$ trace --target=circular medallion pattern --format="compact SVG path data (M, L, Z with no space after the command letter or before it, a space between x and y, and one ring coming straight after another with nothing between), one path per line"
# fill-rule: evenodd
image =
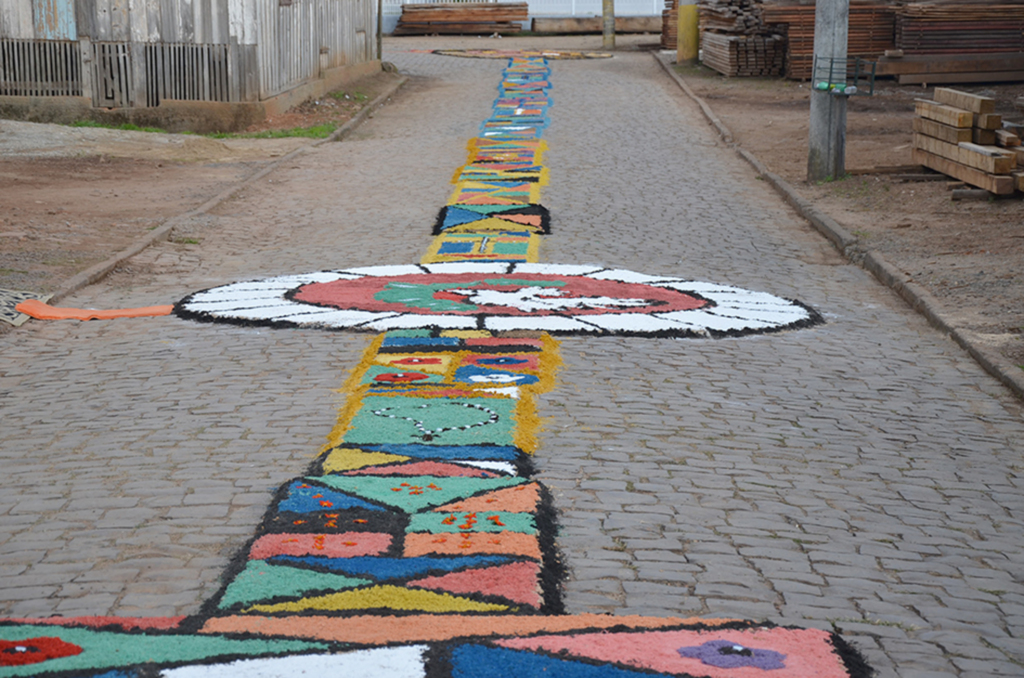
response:
M178 315L202 321L362 330L376 332L405 329L514 331L523 330L570 334L607 334L681 336L720 336L774 331L817 323L820 316L803 305L765 293L716 284L593 266L517 263L450 263L352 268L236 283L195 293L176 305Z

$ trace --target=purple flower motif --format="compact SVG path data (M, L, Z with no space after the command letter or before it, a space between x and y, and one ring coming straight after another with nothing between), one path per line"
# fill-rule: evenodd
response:
M682 647L677 650L682 657L699 659L706 665L728 669L746 667L755 667L766 671L785 668L784 660L786 655L771 650L753 649L728 640L710 640L699 646Z

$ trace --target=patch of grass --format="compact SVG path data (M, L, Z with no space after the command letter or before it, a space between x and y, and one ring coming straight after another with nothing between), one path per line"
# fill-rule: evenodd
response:
M129 123L124 123L117 125L102 123L90 120L77 120L70 125L73 127L82 127L112 129L126 131L135 131L153 133L159 133L168 134L167 130L155 127L142 127Z
M837 177L830 175L821 180L817 181L816 185L820 186L836 182L843 181L853 176L849 174L845 174Z
M191 237L180 237L174 239L174 242L178 244L184 244L195 245L200 244L201 241L199 239Z
M347 92L343 90L340 90L330 93L330 96L335 99L340 100L346 99L361 103L366 101L370 98L365 94L357 90L352 92Z
M986 589L982 588L978 590L980 591L997 597L1001 597L1008 592L1005 590Z
M720 73L699 63L693 64L673 64L672 67L680 76L690 76L709 79L714 78L719 78L726 79Z
M271 139L297 137L320 139L329 137L337 128L336 123L325 123L325 124L308 127L300 127L284 130L268 130L251 133L213 133L205 136L216 139L246 138L259 139Z

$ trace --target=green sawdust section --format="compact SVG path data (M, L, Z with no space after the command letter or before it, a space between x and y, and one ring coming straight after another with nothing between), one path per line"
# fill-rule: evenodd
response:
M309 478L334 489L385 504L409 513L415 513L428 508L439 506L479 493L529 483L527 478L478 478L422 476L396 477L361 476L328 476Z
M238 574L227 588L219 606L222 610L238 604L252 603L275 597L300 597L312 591L321 591L325 592L356 587L373 583L368 579L363 579L290 567L276 566L261 560L247 562L246 568Z
M512 413L512 419L514 423L512 444L531 455L539 445L537 435L544 425L544 420L538 415L535 394L551 391L555 384L557 373L562 364L559 349L560 343L547 334L543 334L539 337L543 345L540 352L537 373L540 379L537 383L520 387L520 396ZM321 454L326 454L346 440L346 436L353 427L353 423L364 404L362 400L371 386L365 383L367 372L379 364L376 359L381 355L380 350L385 335L378 335L366 349L359 363L355 366L339 392L348 396L339 411L337 422L328 437L328 441L321 450ZM430 352L429 357L451 357L449 370L452 374L465 356L488 352L485 346L478 350L465 350L445 352ZM333 472L358 468L354 467L325 467L325 471ZM397 457L386 457L381 454L376 463L401 460ZM461 388L466 386L452 382L451 386ZM496 398L488 398L486 402L495 402ZM398 397L394 396L373 396L379 398ZM416 351L409 351L410 356Z

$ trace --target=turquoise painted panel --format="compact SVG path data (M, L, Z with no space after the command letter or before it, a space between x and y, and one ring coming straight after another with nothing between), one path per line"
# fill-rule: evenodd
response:
M32 0L32 9L35 34L38 39L53 40L78 40L75 13L74 0Z

